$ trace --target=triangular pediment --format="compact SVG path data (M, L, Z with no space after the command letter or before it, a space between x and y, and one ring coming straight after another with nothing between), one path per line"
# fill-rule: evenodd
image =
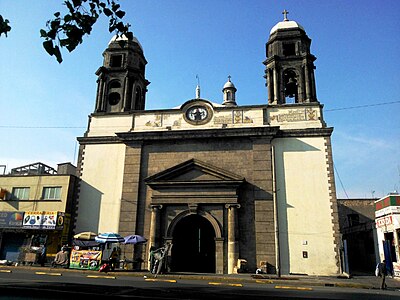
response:
M237 183L245 181L244 177L238 175L220 168L214 166L196 159L191 159L189 160L177 165L155 174L145 179L146 183L150 185L157 183L176 182L185 182L190 183L199 182L235 182Z

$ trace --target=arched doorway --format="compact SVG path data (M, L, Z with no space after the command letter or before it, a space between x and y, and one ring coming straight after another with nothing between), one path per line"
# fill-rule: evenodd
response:
M171 252L171 271L176 272L215 273L215 232L213 227L207 219L199 215L191 214L179 220L174 229L172 234L173 238L172 242L173 246Z

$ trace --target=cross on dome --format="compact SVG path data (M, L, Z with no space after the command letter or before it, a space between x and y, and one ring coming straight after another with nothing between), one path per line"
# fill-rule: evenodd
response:
M284 16L284 20L282 21L288 21L287 15L289 12L285 9L282 13Z

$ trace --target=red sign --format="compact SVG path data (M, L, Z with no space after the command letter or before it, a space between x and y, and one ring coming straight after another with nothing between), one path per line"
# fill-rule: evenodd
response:
M381 227L393 224L392 220L392 216L391 215L389 216L382 217L376 220L376 225L377 227Z

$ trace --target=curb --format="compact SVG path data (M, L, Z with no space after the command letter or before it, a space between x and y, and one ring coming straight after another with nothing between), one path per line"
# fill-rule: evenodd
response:
M142 277L149 280L155 279L164 280L204 280L216 283L228 283L233 284L248 283L271 284L281 285L283 284L290 286L314 286L337 287L349 288L370 289L374 289L374 285L370 284L349 282L339 282L331 278L309 277L302 278L285 276L279 277L272 275L249 274L223 275L214 274L214 275L175 274L171 273L167 274L160 274L156 277L148 271L118 271L103 273L96 271L90 270L70 269L34 266L10 266L0 265L0 272L12 272L13 269L18 269L33 270L40 274L47 273L72 272L84 274L86 277L107 278L115 279L118 277ZM351 280L343 278L339 280Z

